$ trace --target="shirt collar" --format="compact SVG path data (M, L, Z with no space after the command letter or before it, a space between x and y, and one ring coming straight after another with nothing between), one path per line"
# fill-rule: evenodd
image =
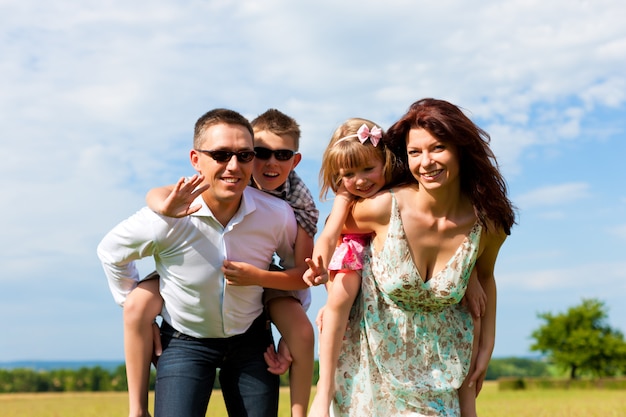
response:
M250 187L246 187L243 192L241 202L239 207L229 222L229 225L238 223L244 217L256 209L256 205L252 196L249 191ZM199 205L202 207L198 210L190 216L203 217L210 217L217 220L211 210L206 203L200 194L193 202L191 205Z

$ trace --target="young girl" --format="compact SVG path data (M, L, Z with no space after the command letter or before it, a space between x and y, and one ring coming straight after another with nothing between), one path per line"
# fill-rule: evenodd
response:
M330 403L335 393L335 373L350 310L360 289L363 253L369 242L370 235L344 234L336 245L352 205L356 200L373 197L392 181L397 163L393 153L382 142L382 130L369 120L354 118L347 121L335 131L325 152L320 173L321 187L321 198L325 198L330 188L337 195L324 228L314 247L312 260L306 260L310 267L303 277L311 285L318 285L328 278L325 274L325 264L331 276L327 284L328 296L326 304L318 318L320 329L319 356L319 377L316 395L311 406L310 416L328 416ZM474 312L481 309L476 305L484 302L482 291L473 273L471 295ZM459 389L460 400L473 408L474 395L468 388Z
M393 154L387 149L382 141L382 129L369 120L357 118L348 120L335 130L324 153L320 174L321 188L320 198L324 199L330 189L336 194L332 209L325 226L315 245L312 259L317 259L317 264L309 260L310 269L304 274L304 279L312 285L322 283L315 280L320 265L327 265L331 274L330 281L326 284L328 292L327 302L323 310L323 326L320 330L319 353L319 378L316 395L312 405L310 415L327 415L330 401L334 394L334 376L350 309L360 288L361 283L360 274L363 252L369 241L369 235L360 235L348 234L341 236L341 243L337 244L342 229L354 200L373 196L392 180L395 161ZM336 246L335 254L330 258Z

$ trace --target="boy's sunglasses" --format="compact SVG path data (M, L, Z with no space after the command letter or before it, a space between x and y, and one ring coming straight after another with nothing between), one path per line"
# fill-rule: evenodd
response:
M263 147L255 147L254 150L258 159L265 160L269 160L273 154L277 160L282 161L286 161L290 159L294 156L295 152L291 150L285 149L274 150Z
M254 159L255 155L255 151L242 151L236 152L232 151L218 150L210 151L212 150L206 150L196 149L196 151L209 155L212 159L218 162L224 163L225 162L229 162L233 156L236 156L238 162L245 163L250 162Z

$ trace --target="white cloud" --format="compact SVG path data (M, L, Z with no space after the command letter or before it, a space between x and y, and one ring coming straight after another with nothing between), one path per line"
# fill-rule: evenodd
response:
M598 179L538 181L525 183L530 156L550 152L553 164L543 170L575 162L561 161L561 146L595 140L616 142L615 153L622 152L623 120L603 115L606 107L614 112L626 106L626 29L623 23L626 4L620 0L531 2L521 0L489 1L473 4L456 0L445 0L425 5L406 0L289 2L285 0L257 1L178 1L40 2L28 0L0 3L0 155L1 218L6 219L0 239L3 292L15 302L28 299L32 289L21 284L37 282L44 294L37 301L52 293L60 298L56 304L81 319L83 305L59 289L80 288L84 298L95 297L93 311L109 311L109 296L89 292L105 281L93 250L104 232L142 205L145 191L191 172L187 156L195 120L210 107L228 106L252 117L273 106L295 117L301 123L303 162L300 167L315 195L320 157L333 129L347 117L365 116L387 127L416 99L432 95L455 102L492 135L492 145L505 174L533 190L513 199L520 208L550 208L546 216L569 218L577 203L590 197ZM566 273L538 273L533 286L564 284ZM27 330L41 321L41 311L26 309L15 326ZM94 335L100 356L105 357L114 342ZM70 346L60 346L59 356L80 357ZM589 133L589 119L604 130L598 135ZM28 351L2 352L0 356L30 355ZM540 240L542 230L527 233Z
M515 197L516 204L521 208L526 209L537 207L553 206L558 205L565 205L575 201L588 198L590 196L589 189L589 183L569 183L545 186L538 188L524 194Z
M609 234L615 235L621 239L626 240L626 224L620 224L622 225L617 225L608 230Z
M499 274L497 278L500 287L505 288L509 291L517 289L533 291L565 291L569 292L582 290L582 294L598 294L604 297L613 296L615 291L622 292L626 287L626 263L622 261L603 263L584 263L570 266L540 269L528 269L521 271ZM614 283L620 283L617 287Z

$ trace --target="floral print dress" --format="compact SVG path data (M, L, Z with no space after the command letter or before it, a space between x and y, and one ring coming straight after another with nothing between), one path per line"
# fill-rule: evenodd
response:
M395 196L392 195L392 212L387 237L379 254L372 248L365 252L361 291L352 309L335 376L336 392L331 411L332 416L377 417L400 416L461 416L457 392L469 370L473 338L473 320L467 308L459 304L465 292L472 269L476 260L482 227L477 222L445 267L425 283L412 261Z

